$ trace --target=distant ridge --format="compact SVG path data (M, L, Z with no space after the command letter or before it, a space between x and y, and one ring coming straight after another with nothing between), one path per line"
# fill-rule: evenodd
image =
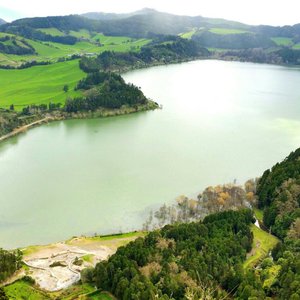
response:
M215 48L237 49L246 48L255 48L259 47L263 48L277 46L271 38L278 37L291 39L294 44L300 43L300 25L276 27L274 26L253 26L229 20L218 18L209 18L201 16L192 16L176 15L164 12L160 12L150 8L145 8L135 12L122 14L114 13L91 12L80 15L56 16L28 18L21 19L8 23L0 25L0 31L16 34L28 38L49 41L49 36L38 30L41 28L55 28L63 32L76 31L83 29L93 32L100 32L106 35L117 36L125 36L135 38L152 38L158 35L178 35L184 33L192 32L192 38L201 42L203 46ZM223 36L213 31L216 28L222 32L236 33ZM73 37L73 41L63 41L64 43L71 44L76 42ZM252 43L247 43L249 39ZM236 44L231 47L234 42Z
M121 14L116 13L112 13L96 12L90 12L82 14L81 15L81 16L94 20L115 20L129 18L133 16L140 15L145 15L151 13L157 12L156 10L148 8L145 8L134 12L126 13L119 13Z
M0 18L0 25L7 23L6 21Z

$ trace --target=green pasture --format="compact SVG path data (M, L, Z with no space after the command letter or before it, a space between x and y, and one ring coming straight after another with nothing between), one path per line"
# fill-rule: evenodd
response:
M298 50L300 50L300 43L298 43L294 45L293 48L293 49Z
M272 37L271 39L277 44L275 45L282 46L288 46L293 45L293 42L291 38L281 37Z
M91 33L88 31L83 29L79 31L70 31L69 34L82 39L73 45L68 45L59 43L35 41L29 39L25 39L35 50L37 54L29 55L15 55L0 53L0 65L4 65L17 66L23 63L34 60L37 61L46 61L55 62L60 58L66 58L72 55L99 54L105 51L127 52L130 51L139 51L141 47L149 43L152 40L146 39L133 39L128 37L116 36L108 36L98 33ZM52 35L64 35L64 33L55 28L43 28L39 30ZM2 33L0 31L0 37L10 34ZM18 40L22 40L22 37L16 36Z
M178 36L182 37L180 38L191 39L194 34L196 33L197 29L198 28L195 28L191 30L191 31L183 33Z
M240 29L226 28L219 28L215 27L217 28L210 28L209 31L213 33L223 35L236 34L240 34L247 33L248 31Z
M56 28L52 27L53 28L38 28L38 30L46 34L48 34L54 36L63 36L65 35L64 32L63 32Z
M257 209L259 208L255 208L253 209L254 213L255 216L258 221L263 222L263 210Z
M266 232L252 224L251 226L251 230L254 236L254 238L251 252L244 263L244 268L252 267L256 265L260 262L268 255L269 251L273 249L278 242L278 239L272 235Z
M14 283L4 287L5 292L7 295L9 299L13 299L18 300L22 299L33 300L43 300L50 299L48 295L44 292L41 291L37 289L27 282L22 280L19 280L15 282Z
M7 107L14 103L15 109L20 109L25 106L32 104L48 104L49 102L56 103L60 102L63 103L68 96L80 95L80 92L75 92L74 88L79 80L83 78L85 74L79 67L77 59L70 61L43 66L36 66L31 68L19 70L8 70L0 69L0 107ZM70 90L66 93L63 90L63 86L67 84Z
M78 31L70 31L68 34L75 37L79 39L90 39L91 37L91 35L89 31L85 29L81 29Z

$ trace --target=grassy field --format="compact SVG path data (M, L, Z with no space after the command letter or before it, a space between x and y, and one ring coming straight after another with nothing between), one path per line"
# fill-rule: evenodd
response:
M257 208L255 208L253 209L254 213L255 216L258 221L263 222L263 211Z
M65 34L61 31L56 28L52 28L54 27L50 28L38 28L38 30L46 34L48 34L54 36L64 36Z
M300 50L300 43L298 43L294 45L293 48L293 49L298 50Z
M29 55L15 55L0 53L0 65L6 65L17 66L25 62L34 60L39 61L48 61L55 62L58 58L67 57L76 54L85 54L89 53L98 54L104 51L109 50L118 52L139 51L141 47L152 41L148 39L134 39L122 36L106 36L100 33L91 33L86 30L81 30L79 31L70 31L69 34L83 40L79 41L73 45L67 45L58 43L34 41L29 39L24 39L36 50L37 54ZM38 30L54 36L62 36L64 33L55 28L42 28ZM10 34L0 33L0 37L8 35ZM24 38L16 36L19 40ZM101 47L99 44L100 41Z
M26 282L22 280L18 280L12 284L5 287L4 288L5 291L9 299L14 299L18 300L22 299L33 300L42 300L51 299L46 293L41 291L37 289L27 282Z
M282 46L288 46L293 45L293 42L291 38L279 37L275 37L271 38L272 40L273 41L277 44L275 45Z
M217 28L210 28L210 30L209 31L213 33L223 35L234 34L238 34L247 33L248 31L243 30L239 29L223 28L219 28L215 27Z
M49 102L56 103L60 102L63 103L68 96L73 96L81 94L73 90L79 80L85 76L85 73L79 69L78 60L69 61L45 66L36 66L31 68L20 70L0 70L0 107L7 107L12 104L14 104L16 109L20 109L25 106L32 104L48 104ZM66 94L62 89L65 84L69 85L69 90Z
M90 32L88 30L82 29L78 31L71 31L70 30L69 35L76 37L80 39L80 38L89 39L91 38Z
M89 300L115 300L116 298L112 296L112 295L107 292L95 292L93 293L92 293L88 295L86 295L84 299Z
M213 48L209 47L207 49L212 52L224 52L230 50L230 49L217 48Z
M187 39L191 39L194 34L196 33L197 29L198 28L194 28L194 29L188 32L187 32L180 34L180 37L183 38Z
M247 268L252 267L256 265L266 257L271 249L277 244L278 240L277 238L270 234L264 231L257 227L253 224L252 226L251 224L251 230L254 236L253 244L253 248L251 252L244 263L244 268Z
M75 299L88 300L115 300L115 298L107 292L94 291L96 289L92 286L87 284L79 285L75 285L68 288L62 291L55 292L51 292L47 293L39 289L35 286L23 280L19 280L3 288L10 299L21 300L21 299L32 300L45 300L56 299L71 300Z
M126 245L128 242L133 240L139 237L143 237L147 234L144 232L132 232L128 233L120 234L104 236L84 237L76 237L66 241L65 243L68 245L72 245L75 246L84 244L89 243L87 244L94 243L99 243L104 246L115 248Z

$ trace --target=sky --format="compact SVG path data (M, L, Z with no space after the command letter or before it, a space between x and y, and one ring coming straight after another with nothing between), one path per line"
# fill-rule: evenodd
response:
M0 18L9 21L20 18L29 17L58 15L79 14L87 12L114 12L118 13L135 11L146 7L155 9L160 11L183 15L189 15L193 16L200 15L206 17L215 17L228 19L254 25L264 24L269 25L292 25L300 22L300 17L299 13L300 7L300 0L201 0L104 0L52 0L48 1L38 0L0 0Z

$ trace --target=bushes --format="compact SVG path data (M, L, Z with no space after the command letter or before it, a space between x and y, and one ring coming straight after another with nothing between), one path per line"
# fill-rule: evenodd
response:
M95 110L101 107L113 109L117 109L124 105L135 106L133 105L147 104L147 99L139 88L131 84L126 84L122 77L119 75L111 73L98 72L90 74L84 79L79 82L76 89L86 89L85 97L78 97L73 99L69 98L66 100L65 109L68 112L77 112L83 110Z
M20 251L11 252L4 250L0 248L0 282L4 281L5 280L13 274L16 270L20 268L21 264L21 260L22 254Z

